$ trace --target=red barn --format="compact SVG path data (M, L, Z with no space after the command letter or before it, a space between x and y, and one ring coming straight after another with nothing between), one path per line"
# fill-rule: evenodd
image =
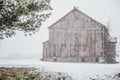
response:
M49 30L49 40L45 42L43 42L43 60L45 61L49 61L66 62L105 62L112 63L116 62L116 42L117 42L116 38L112 38L109 33L107 28L102 24L93 19L82 12L75 8L74 9L69 12L69 13L64 16L63 17L48 28Z

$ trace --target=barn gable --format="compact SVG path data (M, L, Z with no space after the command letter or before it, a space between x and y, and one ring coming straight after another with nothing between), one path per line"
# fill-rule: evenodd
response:
M78 29L86 27L88 27L88 29L94 29L95 26L98 26L100 30L102 25L104 28L104 25L98 22L87 15L82 12L76 8L75 8L73 9L68 13L56 22L49 27L47 28L52 29L68 29L72 28L76 29L74 28ZM87 25L84 25L85 22Z

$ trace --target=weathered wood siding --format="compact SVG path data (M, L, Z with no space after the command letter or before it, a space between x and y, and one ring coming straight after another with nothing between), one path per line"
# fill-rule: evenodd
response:
M86 58L95 60L95 58L103 57L104 55L104 25L103 25L100 23L89 17L83 13L76 9L74 9L58 21L51 26L49 28L49 39L48 41L44 43L43 51L44 58L48 59L52 57L52 59L61 58L63 59L68 58L80 58L84 59Z

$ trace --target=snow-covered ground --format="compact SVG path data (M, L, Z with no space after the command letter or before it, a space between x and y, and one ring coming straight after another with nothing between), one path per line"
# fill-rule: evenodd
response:
M38 70L49 71L59 72L63 72L67 73L77 79L80 80L84 79L87 80L88 77L96 77L96 75L98 75L102 77L105 75L113 75L115 73L120 73L120 63L118 64L105 64L89 63L62 63L58 62L60 63L50 62L45 62L37 60L0 60L0 67L34 67L38 69ZM116 59L119 60L120 58Z

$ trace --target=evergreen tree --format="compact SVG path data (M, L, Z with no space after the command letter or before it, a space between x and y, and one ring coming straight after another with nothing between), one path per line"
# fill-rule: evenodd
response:
M10 37L16 33L16 30L25 31L23 32L28 33L30 34L34 32L38 31L43 21L44 22L48 17L49 19L50 13L51 15L50 10L52 10L51 6L50 5L50 0L0 0L0 39L3 39L7 37Z

